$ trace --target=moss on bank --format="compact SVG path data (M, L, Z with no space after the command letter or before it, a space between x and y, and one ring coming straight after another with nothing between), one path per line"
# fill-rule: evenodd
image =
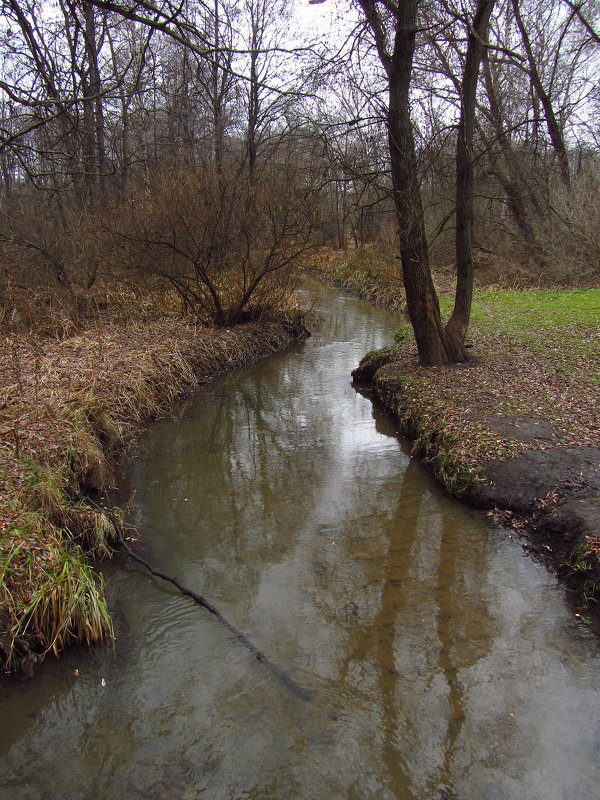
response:
M220 372L234 369L272 353L307 335L301 319L293 314L288 318L244 324L230 330L205 328L175 316L127 324L99 324L79 335L62 338L45 338L23 333L3 336L0 360L0 665L5 671L28 670L46 655L74 642L96 642L112 636L112 627L100 578L91 565L93 560L111 553L112 526L102 513L91 510L83 501L86 491L101 491L110 485L114 458L144 423L167 412L177 399Z

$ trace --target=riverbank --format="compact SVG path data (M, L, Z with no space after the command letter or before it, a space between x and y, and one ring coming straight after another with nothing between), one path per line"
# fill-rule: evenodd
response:
M276 320L247 323L232 329L206 328L177 314L141 321L97 321L85 331L56 339L23 332L2 335L0 358L0 666L4 671L30 671L44 656L74 642L93 643L112 636L112 625L101 580L93 568L94 561L111 553L113 528L101 512L92 511L84 501L85 493L102 491L111 485L114 460L145 423L168 412L175 401L219 373L244 366L285 347L308 334L299 316L293 315Z
M362 247L341 251L324 248L312 256L308 265L309 269L319 280L351 293L371 303L399 313L406 313L406 301L403 287L399 281L400 264L395 249L387 248Z
M396 342L388 349L367 355L354 373L355 382L372 384L373 396L396 416L402 433L413 441L413 454L424 461L449 491L464 501L489 510L495 520L521 535L523 546L539 558L568 586L578 594L584 613L597 607L600 583L600 409L598 405L600 289L579 290L476 291L469 345L473 356L466 364L423 369L418 364L416 349L407 327L398 331ZM442 297L443 309L450 305L449 297Z

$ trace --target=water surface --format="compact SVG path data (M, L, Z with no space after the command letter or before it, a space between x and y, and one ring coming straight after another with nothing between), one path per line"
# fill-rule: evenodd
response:
M350 372L367 350L388 344L399 319L355 299L327 290L319 304L320 325L308 342L216 382L149 431L122 477L123 496L135 491L131 517L145 537L138 547L149 560L207 597L311 697L299 698L205 611L126 560L106 568L118 636L114 649L72 650L59 662L48 662L29 684L5 683L0 692L0 797L81 800L144 798L227 800L443 799L478 800L600 798L599 743L600 648L596 639L573 617L555 580L523 554L517 542L487 526L484 516L446 498L397 437L393 422L350 386Z

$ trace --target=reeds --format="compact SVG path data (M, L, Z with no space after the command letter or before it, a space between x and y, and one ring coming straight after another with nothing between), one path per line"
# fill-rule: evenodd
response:
M406 313L406 302L402 279L402 273L400 263L392 252L368 246L340 251L324 249L310 259L310 269L322 279L376 305L380 305L400 313Z
M56 653L69 642L84 642L90 644L112 636L112 625L103 592L103 582L86 562L81 548L68 546L58 530L40 519L37 525L27 524L13 530L9 541L7 536L0 548L0 598L1 618L0 648L6 670L29 667L48 652Z

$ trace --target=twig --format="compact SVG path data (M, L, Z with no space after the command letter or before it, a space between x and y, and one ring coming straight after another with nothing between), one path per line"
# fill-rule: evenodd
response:
M186 587L176 578L154 568L151 564L141 557L128 545L123 534L123 530L115 515L100 507L89 498L90 503L108 516L114 528L118 542L128 556L144 567L153 575L172 584L185 596L189 597L199 605L205 608L216 617L218 621L222 624L263 664L291 691L300 699L307 700L312 698L312 692L298 685L288 674L275 664L255 645L240 631L208 600L194 591Z

